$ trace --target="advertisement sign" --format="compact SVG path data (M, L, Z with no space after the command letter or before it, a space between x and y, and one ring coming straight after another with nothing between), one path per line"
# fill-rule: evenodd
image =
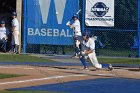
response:
M72 45L73 43L73 37L72 39L73 34L72 30L68 27L66 25L67 21L71 19L74 13L76 13L78 10L79 5L78 4L78 0L27 0L26 3L27 3L25 8L26 8L25 20L26 24L25 26L27 33L27 43L30 44L44 44L61 45Z
M86 26L98 26L109 27L113 27L114 25L114 0L86 0L86 4L85 17L85 22Z

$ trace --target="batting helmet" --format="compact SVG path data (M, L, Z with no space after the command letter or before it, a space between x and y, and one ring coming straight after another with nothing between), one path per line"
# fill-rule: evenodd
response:
M16 12L12 12L12 16L17 16L17 13Z
M72 18L79 18L77 17L79 16L74 14Z
M1 22L0 20L0 24L5 24L5 21L2 20Z
M89 37L88 33L82 33L82 36L86 36L87 40Z

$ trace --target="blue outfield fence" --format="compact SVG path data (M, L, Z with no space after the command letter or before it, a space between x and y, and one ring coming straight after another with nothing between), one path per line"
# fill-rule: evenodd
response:
M96 49L97 55L102 56L129 57L133 56L134 57L140 57L140 46L134 46L136 45L140 45L140 41L139 39L140 35L139 14L139 6L140 0L115 0L114 3L114 26L112 27L93 26L89 26L85 25L85 24L86 2L91 1L93 0L24 0L24 42L23 51L27 53L46 53L51 54L49 53L68 54L74 54L72 31L66 26L66 22L71 19L72 15L78 11L79 9L83 10L79 13L79 19L81 23L81 26L82 32L87 31L90 35L94 34L98 36L98 40L96 43ZM95 6L94 3L92 7Z

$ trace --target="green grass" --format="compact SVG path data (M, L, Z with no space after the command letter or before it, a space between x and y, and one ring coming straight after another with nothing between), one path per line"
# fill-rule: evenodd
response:
M43 91L7 91L5 90L5 91L0 91L0 93L58 93L58 92L43 92ZM59 93L61 93L59 92Z
M133 55L131 56L136 56L138 52L136 51L138 50L131 50L127 48L128 49L122 48L97 48L96 52L98 52L96 53L100 55L98 56L104 56L117 57L128 57L129 54ZM66 54L74 54L75 52L74 48L72 46L70 47L65 47L65 50ZM62 51L60 47L57 49L60 51Z
M1 54L0 57L0 62L55 62L46 58L34 57L35 56L25 55L20 55L6 54ZM98 58L99 62L101 63L116 64L140 64L140 59L136 58ZM64 59L62 60L66 60L68 59Z
M140 66L140 59L136 58L98 58L99 62L102 63L115 64L139 64Z
M97 49L97 51L99 54L100 55L114 57L112 56L121 57L128 57L129 54L133 55L131 56L136 56L137 55L137 51L135 50L131 50L130 52L130 49L116 49L118 48L114 49L113 48L111 49Z
M16 77L25 76L23 75L11 74L4 74L0 73L0 79L11 78Z
M6 54L0 54L0 62L52 62L52 60L49 60L45 58L36 57L28 55L20 55Z

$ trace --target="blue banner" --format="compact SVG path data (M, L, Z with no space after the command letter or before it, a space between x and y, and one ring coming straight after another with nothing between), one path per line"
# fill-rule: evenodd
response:
M61 45L72 45L73 43L73 37L72 39L73 34L72 30L68 27L66 25L67 21L71 19L72 15L76 13L78 10L79 9L78 0L26 0L26 4L25 23L26 21L25 29L26 27L25 31L27 31L27 43L30 44L44 44Z

